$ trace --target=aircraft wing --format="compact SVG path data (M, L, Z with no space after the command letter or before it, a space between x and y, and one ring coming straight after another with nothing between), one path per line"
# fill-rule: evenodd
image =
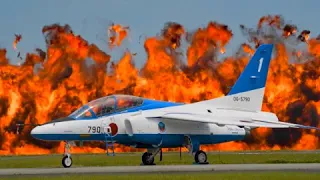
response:
M161 118L175 120L191 122L206 123L210 123L220 125L228 125L245 126L255 128L261 127L272 128L296 128L309 129L313 129L320 130L320 128L310 126L306 126L298 124L289 123L277 121L278 122L271 122L266 120L260 119L256 119L252 118L251 120L227 120L223 119L223 120L214 119L214 118L199 114L187 113L163 113L165 114L161 114L150 116L145 117L148 118Z

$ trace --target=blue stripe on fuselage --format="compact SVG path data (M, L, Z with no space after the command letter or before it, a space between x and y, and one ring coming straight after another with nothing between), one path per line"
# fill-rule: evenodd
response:
M184 134L134 134L132 138L126 134L118 134L113 138L117 143L125 145L134 145L138 142L134 140L136 140L143 142L150 145L155 145L159 144L159 139L161 139L162 143L161 147L178 147L182 145L184 141ZM101 134L88 134L84 135L76 134L33 134L32 136L37 139L49 141L105 141L105 135ZM233 135L190 135L191 138L196 139L201 144L214 144L231 141L243 140L244 135Z

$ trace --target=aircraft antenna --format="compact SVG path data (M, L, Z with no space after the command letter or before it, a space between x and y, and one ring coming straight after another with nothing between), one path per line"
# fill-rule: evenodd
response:
M22 128L21 129L25 126L37 126L40 124L29 124L17 123L16 126L16 134L19 134L20 128L21 126Z

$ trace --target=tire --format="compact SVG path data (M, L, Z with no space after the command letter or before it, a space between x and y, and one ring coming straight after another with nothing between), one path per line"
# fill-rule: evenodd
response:
M198 163L206 163L207 161L207 156L205 152L201 150L200 150L198 151L197 151L194 157L195 158L195 162Z
M142 161L144 165L152 165L154 162L154 158L153 158L150 160L148 160L151 155L152 157L152 154L147 152L145 152L142 156Z
M64 168L68 168L72 166L72 158L67 156L64 156L62 160L62 164Z

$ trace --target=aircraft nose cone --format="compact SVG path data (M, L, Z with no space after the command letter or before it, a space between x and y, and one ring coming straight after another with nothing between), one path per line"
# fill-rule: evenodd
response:
M38 135L41 134L41 128L38 126L34 128L30 131L32 132L30 133L33 138L39 139Z
M39 126L38 126L34 128L33 128L31 132L31 135L38 134L39 134Z

